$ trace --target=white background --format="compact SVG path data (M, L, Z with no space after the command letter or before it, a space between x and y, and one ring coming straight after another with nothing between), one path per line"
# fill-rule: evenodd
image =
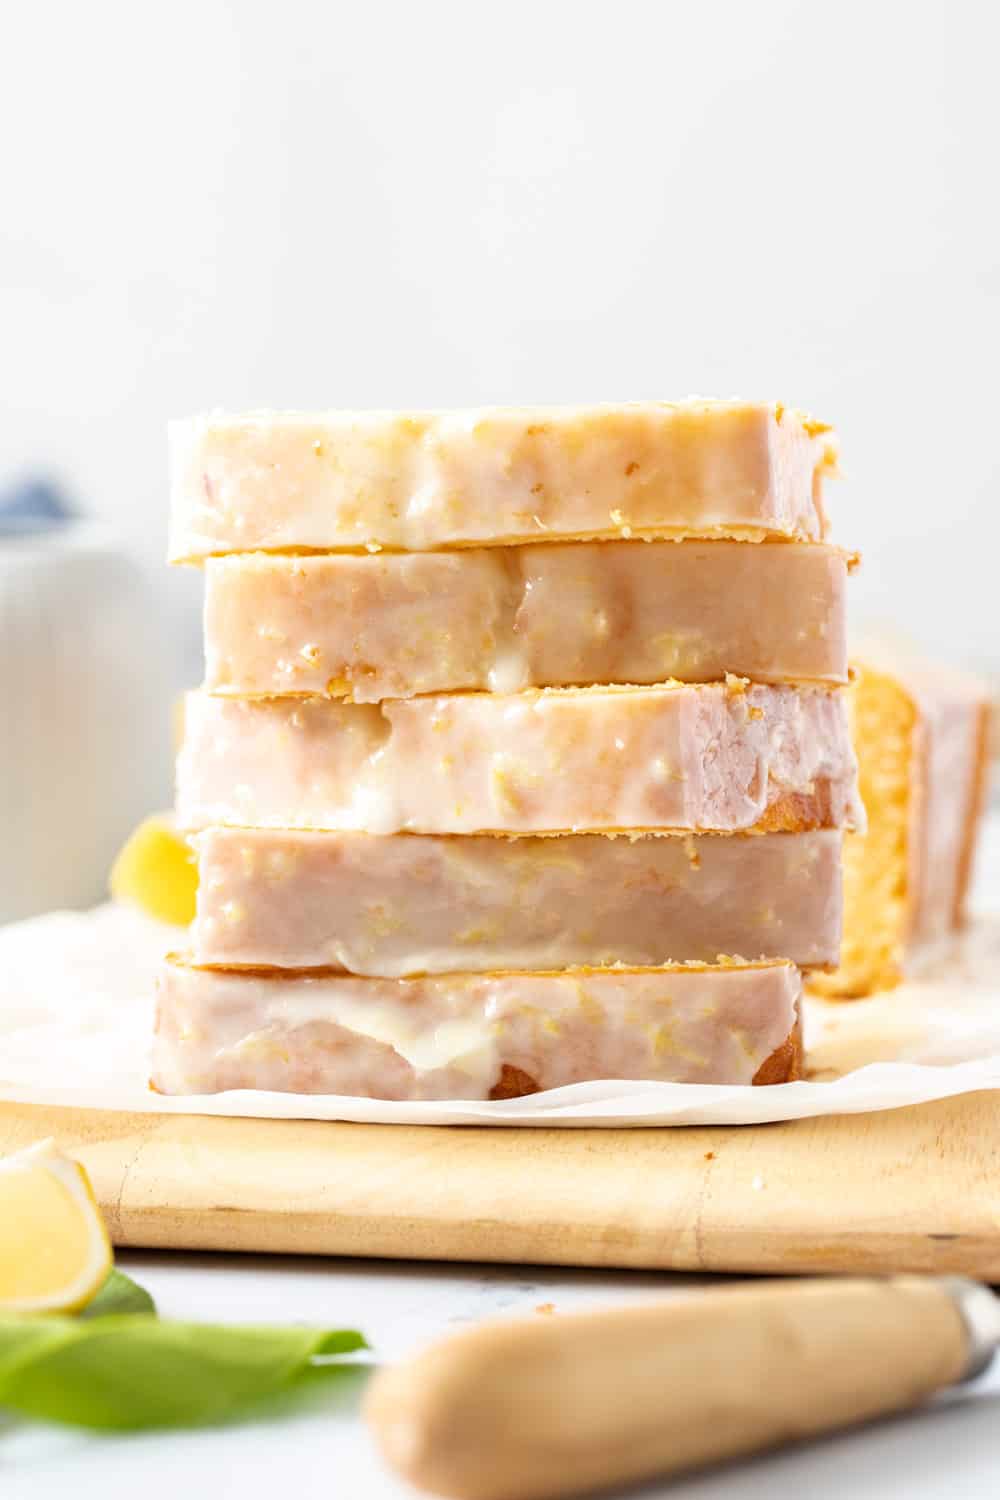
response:
M35 0L6 9L0 47L0 489L20 476L48 472L112 528L148 571L148 610L168 620L169 661L149 667L164 705L131 767L116 768L112 808L169 801L168 698L199 675L198 576L162 567L167 502L165 420L208 407L518 403L737 394L781 398L839 425L846 478L830 495L838 538L866 554L853 594L856 618L892 622L948 658L1000 672L1000 635L994 601L1000 531L997 350L1000 345L1000 210L996 8L976 0L844 0L840 3L644 0L422 0L176 0L168 7L113 0Z
M0 132L5 160L0 239L0 476L51 469L155 564L162 553L166 504L164 420L206 407L467 404L732 394L775 396L835 422L842 432L848 481L831 496L841 539L866 551L856 607L893 616L952 653L1000 663L1000 633L989 609L1000 531L997 350L1000 343L1000 211L996 9L978 0L847 3L535 0L330 3L326 0L176 0L168 8L113 0L38 0L8 10L0 53Z

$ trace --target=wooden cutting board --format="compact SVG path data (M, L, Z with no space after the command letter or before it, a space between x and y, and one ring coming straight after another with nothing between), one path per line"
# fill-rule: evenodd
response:
M1000 1092L985 1093L875 1114L742 1127L581 1130L388 1126L145 1114L0 1104L0 1153L49 1135L86 1165L117 1246L513 1262L715 1272L960 1272L1000 1282Z

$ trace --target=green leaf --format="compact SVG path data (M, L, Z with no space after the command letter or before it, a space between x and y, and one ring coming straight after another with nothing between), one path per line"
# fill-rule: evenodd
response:
M155 1315L156 1311L154 1300L148 1292L120 1270L113 1267L100 1290L79 1316L86 1318L101 1317L114 1314L138 1314Z
M341 1354L368 1347L360 1332L293 1328L189 1324L163 1321L141 1314L109 1314L88 1320L0 1318L0 1404L32 1417L95 1428L121 1429L198 1424L217 1420L289 1386L296 1378Z
M42 1357L65 1342L68 1330L74 1327L73 1319L59 1317L10 1315L0 1317L0 1383L23 1362Z

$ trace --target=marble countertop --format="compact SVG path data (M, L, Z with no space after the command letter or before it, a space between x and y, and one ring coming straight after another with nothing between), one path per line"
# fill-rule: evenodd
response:
M528 1313L550 1304L556 1314L602 1303L619 1303L709 1286L723 1279L553 1269L163 1253L122 1253L118 1263L153 1293L163 1316L224 1321L283 1321L363 1327L377 1360L392 1360L436 1337L482 1318ZM103 1436L29 1423L0 1429L0 1491L7 1500L61 1500L78 1492L108 1500L203 1500L266 1500L340 1496L350 1500L412 1500L415 1493L384 1470L357 1412L368 1370L361 1368L340 1382L321 1385L307 1408L266 1421L176 1433ZM1000 1491L1000 1364L973 1385L946 1394L924 1411L767 1457L628 1493L676 1500L771 1500L778 1494L802 1495L811 1500L875 1500L905 1492L908 1500L992 1500Z

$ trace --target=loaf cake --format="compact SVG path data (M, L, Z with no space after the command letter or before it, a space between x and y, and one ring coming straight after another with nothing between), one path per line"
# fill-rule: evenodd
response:
M984 802L990 710L987 686L971 675L921 662L908 654L869 647L868 659L858 664L848 699L852 734L859 762L861 791L868 815L868 832L844 840L844 932L841 964L834 972L813 976L810 987L827 996L848 1000L895 987L924 954L962 928L974 852Z
M458 412L210 415L173 427L171 559L205 568L206 681L188 700L178 772L178 818L196 850L200 880L189 950L163 967L153 1057L153 1086L168 1094L248 1088L406 1099L505 1098L599 1078L769 1086L801 1076L801 971L832 970L840 956L843 834L865 825L842 689L847 680L845 588L853 557L830 543L821 490L837 459L831 430L780 404L696 401L611 407Z

